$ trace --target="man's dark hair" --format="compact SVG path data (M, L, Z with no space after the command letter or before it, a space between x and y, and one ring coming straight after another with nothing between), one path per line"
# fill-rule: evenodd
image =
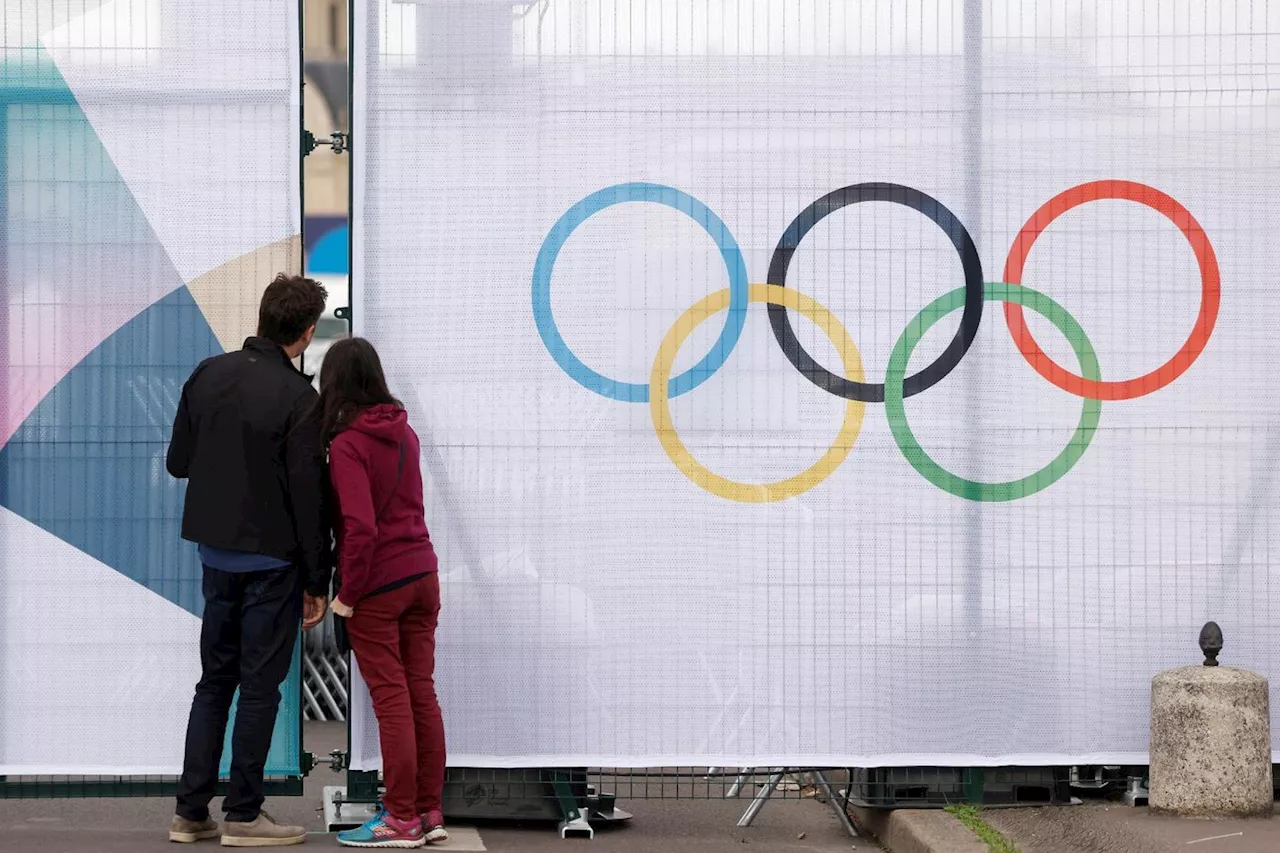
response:
M328 294L325 288L316 280L302 276L279 273L266 289L260 303L258 326L258 336L272 341L283 347L290 346L298 341L308 329L317 323L324 309Z

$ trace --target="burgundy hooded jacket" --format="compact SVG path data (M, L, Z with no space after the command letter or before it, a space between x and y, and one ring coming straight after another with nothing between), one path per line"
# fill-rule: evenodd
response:
M337 512L335 523L341 584L337 598L352 607L371 595L389 591L437 571L437 560L425 521L419 440L408 423L406 411L386 403L362 411L355 421L332 440L330 448L330 474ZM397 472L403 445L403 463L397 486Z

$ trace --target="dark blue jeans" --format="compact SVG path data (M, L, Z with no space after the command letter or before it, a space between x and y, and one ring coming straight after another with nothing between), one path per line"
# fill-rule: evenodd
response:
M302 603L302 574L297 568L241 573L226 572L205 566L203 581L205 604L201 636L202 676L196 688L186 736L184 770L179 783L176 814L192 821L206 820L217 783L229 713L237 688L240 692L233 735L230 786L223 805L229 821L251 822L258 816L263 803L264 771L281 697L279 688L289 672L300 624Z

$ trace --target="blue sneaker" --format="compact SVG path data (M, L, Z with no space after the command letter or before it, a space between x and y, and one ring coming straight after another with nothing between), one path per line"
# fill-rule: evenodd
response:
M389 848L408 849L419 848L425 845L426 841L420 818L415 818L410 821L399 821L383 810L376 815L359 828L339 833L337 839L340 844L347 847L370 848Z

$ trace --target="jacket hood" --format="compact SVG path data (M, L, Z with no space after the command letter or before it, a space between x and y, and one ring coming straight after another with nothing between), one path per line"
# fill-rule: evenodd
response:
M402 440L407 424L407 415L406 411L392 404L378 404L362 411L349 428L361 433L392 444L397 444Z

